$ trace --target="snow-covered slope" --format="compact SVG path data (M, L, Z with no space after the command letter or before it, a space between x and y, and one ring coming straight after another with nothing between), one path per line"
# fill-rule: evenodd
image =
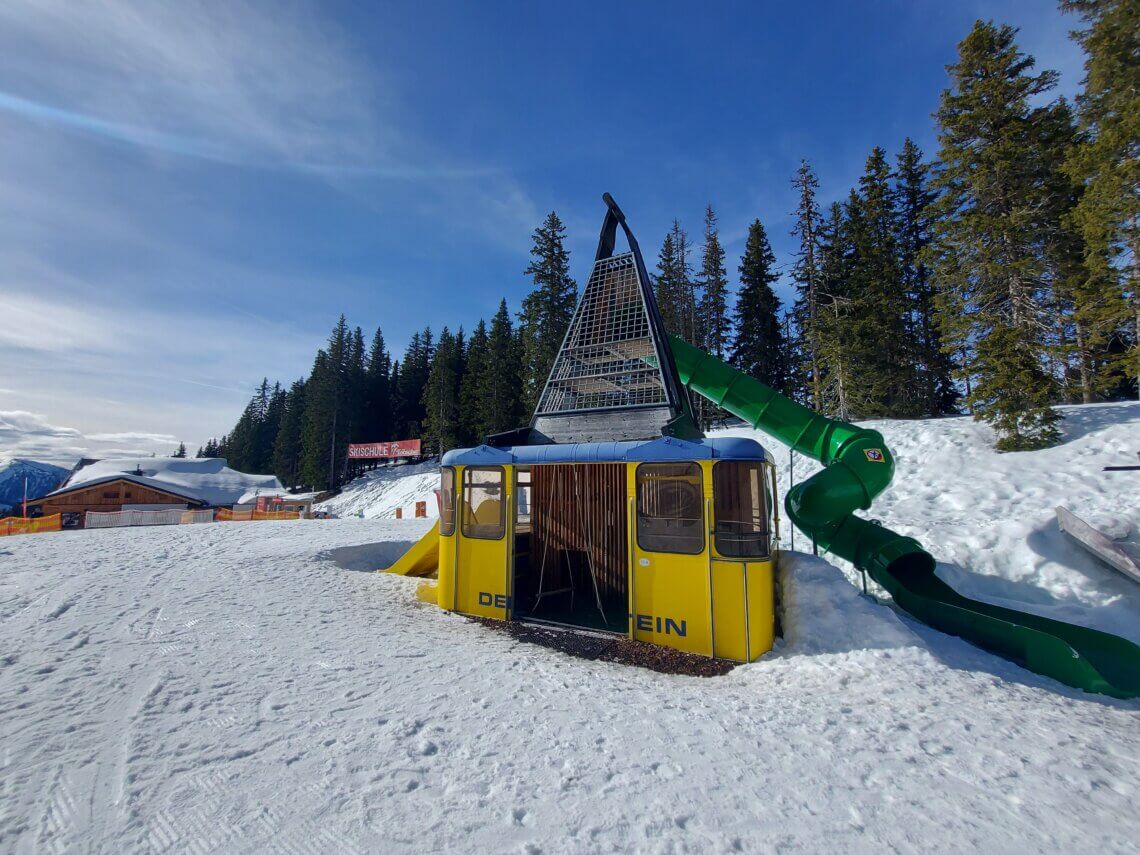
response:
M439 484L438 464L434 462L414 464L394 464L373 470L346 485L340 494L314 507L318 510L326 511L341 517L362 516L367 519L394 517L396 508L403 508L404 517L412 517L416 501L426 501L428 518L438 518L438 508L434 493Z
M782 588L786 639L766 658L719 678L680 677L581 659L529 645L414 600L415 580L343 569L335 559L351 552L350 566L378 565L423 533L426 521L350 520L103 530L7 538L0 553L0 851L577 852L626 851L1133 851L1140 827L1135 801L1140 789L1140 704L1084 695L914 623L866 598L823 559L785 555Z
M583 660L525 644L414 600L416 581L353 571L387 565L425 531L430 521L378 519L423 500L434 517L437 468L432 463L383 468L354 483L323 507L358 520L89 531L5 538L0 559L0 851L70 850L526 851L927 850L1126 852L1140 839L1140 701L1117 701L1072 690L924 626L882 601L860 596L853 571L801 553L810 546L800 534L780 566L784 637L771 654L722 678L685 678ZM1103 465L1134 462L1140 443L1140 403L1065 408L1065 443L1047 451L998 455L988 429L967 418L873 422L897 455L897 477L868 515L917 538L940 560L938 573L965 594L1140 639L1140 589L1064 539L1052 511L1059 503L1114 535L1137 538L1140 527L1140 472L1102 472ZM722 433L756 436L775 454L785 492L789 482L788 452L760 434L738 429ZM817 465L798 457L794 479L806 478Z
M1135 464L1140 446L1140 402L1060 407L1065 416L1063 444L1042 451L999 454L993 450L992 430L968 417L912 421L884 420L861 423L881 431L897 459L894 480L865 515L920 541L939 561L938 575L966 596L1108 631L1140 643L1140 586L1097 561L1065 536L1058 528L1054 509L1060 504L1112 536L1136 538L1140 527L1140 472L1103 472L1104 465ZM753 435L771 450L780 468L782 491L788 490L788 451L762 434L736 428L721 435ZM797 455L794 480L799 481L818 469L818 464ZM805 548L805 538L797 533L797 547ZM784 531L784 545L789 545L790 533Z
M25 496L25 484L28 498L36 498L53 490L61 484L70 471L60 466L23 459L13 459L0 466L0 510L19 505Z

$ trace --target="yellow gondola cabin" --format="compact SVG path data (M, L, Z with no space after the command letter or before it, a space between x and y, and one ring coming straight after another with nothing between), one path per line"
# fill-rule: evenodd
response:
M460 449L446 453L441 462L441 514L439 524L437 603L447 610L494 619L535 621L626 634L631 638L694 653L747 662L772 649L775 628L774 573L778 535L773 526L774 469L761 445L747 438L685 440L667 437L657 440Z

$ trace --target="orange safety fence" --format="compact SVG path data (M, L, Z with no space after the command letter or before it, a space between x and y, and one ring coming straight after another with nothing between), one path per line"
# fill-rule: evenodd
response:
M216 517L217 521L252 521L254 512L252 509L236 511L226 508L222 508L218 510Z
M252 519L256 521L281 520L296 520L301 518L300 512L294 511L262 511L254 510Z
M54 515L28 519L12 517L0 519L0 536L45 532L61 531L61 514Z
M223 508L218 510L216 520L221 521L259 521L282 520L296 520L301 518L301 513L297 511L260 511L252 509L235 511L235 510Z

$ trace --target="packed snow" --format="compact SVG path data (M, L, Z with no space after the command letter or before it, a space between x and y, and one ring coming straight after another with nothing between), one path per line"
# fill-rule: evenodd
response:
M129 459L106 459L93 462L75 471L65 484L66 488L94 484L127 476L135 482L161 489L169 489L189 498L198 499L210 505L221 506L235 504L246 494L260 490L279 493L284 489L276 476L243 473L228 467L224 458L133 458Z
M83 531L4 538L0 551L0 851L514 851L521 852L801 850L1133 851L1140 836L1140 701L1121 701L1073 690L917 623L882 599L862 596L847 570L806 554L785 552L780 563L784 638L762 659L716 679L670 676L632 667L581 660L515 639L415 600L416 580L365 572L389 564L426 530L431 521L370 518ZM1102 473L1100 467L1135 457L1140 404L1073 408L1063 447L1033 454L997 455L987 450L988 431L966 419L878 424L899 457L898 474L872 515L919 537L943 563L938 570L960 589L1135 637L1140 589L1050 531L1055 503L1126 535L1140 523L1133 473ZM339 496L429 500L436 480L429 465L386 480L375 474ZM787 479L786 451L770 445Z
M938 561L937 575L965 596L1103 630L1140 643L1140 591L1135 583L1098 561L1059 530L1055 509L1059 504L1111 537L1130 542L1140 533L1140 471L1103 472L1103 466L1136 464L1140 448L1140 401L1062 407L1064 443L1038 452L997 453L991 428L968 417L927 420L880 420L860 423L880 431L896 459L894 481L865 514L904 535L915 537ZM782 493L788 490L788 451L756 431L732 430L724 435L752 435L766 444L780 467ZM797 455L794 465L797 483L819 468L815 462ZM804 537L797 532L797 545L804 548ZM849 564L845 568L853 580L856 574Z
M402 508L404 518L413 516L416 502L425 502L428 518L438 518L438 507L434 492L439 486L439 463L429 461L415 464L399 463L380 467L370 471L352 482L338 495L315 506L316 509L343 517L355 516L367 519L394 518L397 508Z

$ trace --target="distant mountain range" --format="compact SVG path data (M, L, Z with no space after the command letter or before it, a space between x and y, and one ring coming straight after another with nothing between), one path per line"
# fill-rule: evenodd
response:
M55 465L22 459L13 459L0 466L0 510L19 506L24 496L25 480L27 478L27 497L31 499L40 497L57 488L68 475L70 470Z

